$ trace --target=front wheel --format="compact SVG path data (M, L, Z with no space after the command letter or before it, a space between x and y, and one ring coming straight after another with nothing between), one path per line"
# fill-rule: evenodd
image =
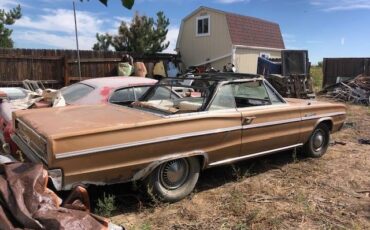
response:
M309 139L305 144L303 147L303 151L310 157L318 158L324 155L326 152L329 145L330 135L330 131L327 125L326 125L322 123L317 126L311 135Z
M147 191L150 196L154 196L154 198L158 198L162 201L167 202L175 202L180 200L192 192L196 184L199 177L200 167L198 159L194 157L189 158L184 158L172 160L165 162L155 169L149 176L146 180Z

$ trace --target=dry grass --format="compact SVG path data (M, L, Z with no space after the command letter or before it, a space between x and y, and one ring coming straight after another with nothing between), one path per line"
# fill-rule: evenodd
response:
M153 206L147 205L143 207L141 202L128 197L121 200L120 214L112 217L113 222L124 225L128 229L370 229L370 145L362 145L358 144L357 138L370 138L370 112L369 108L357 106L348 106L348 116L346 128L332 137L332 142L338 141L347 143L344 145L336 144L330 147L326 155L319 159L304 158L298 154L298 160L294 161L291 151L262 158L248 161L232 166L219 167L205 171L201 177L195 192L186 199L174 204L161 204Z

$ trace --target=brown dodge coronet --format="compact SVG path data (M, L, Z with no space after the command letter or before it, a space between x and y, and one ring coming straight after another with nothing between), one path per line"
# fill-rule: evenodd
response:
M144 181L154 194L167 201L176 201L190 193L194 188L201 170L210 167L238 161L298 147L303 147L303 152L313 157L320 157L327 151L330 133L340 130L345 120L345 106L341 104L295 99L283 99L263 77L255 75L224 73L214 73L195 78L183 79L165 79L149 89L139 101L128 107L113 104L85 106L72 106L60 108L50 108L35 110L18 111L13 115L16 134L11 137L30 160L43 163L49 170L51 178L56 189L69 189L78 184L107 184L138 180Z

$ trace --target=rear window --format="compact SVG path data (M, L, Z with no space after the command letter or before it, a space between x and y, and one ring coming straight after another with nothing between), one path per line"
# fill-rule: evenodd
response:
M67 104L72 103L84 97L94 90L95 89L91 86L84 84L80 83L76 83L76 84L71 85L60 90Z

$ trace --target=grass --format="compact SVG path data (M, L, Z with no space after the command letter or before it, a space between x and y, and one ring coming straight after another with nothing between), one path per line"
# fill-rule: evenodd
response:
M202 173L196 190L192 195L181 201L172 204L155 206L148 205L143 208L134 208L137 204L125 205L120 205L123 209L115 213L119 214L111 218L114 223L121 224L128 229L224 229L346 229L370 229L370 202L368 193L360 193L356 192L370 188L370 176L368 172L370 167L370 145L360 145L357 140L359 137L370 138L370 124L369 109L363 106L347 105L348 116L347 120L355 125L347 126L341 131L332 135L332 141L345 141L346 145L335 144L329 147L328 152L322 158L312 159L301 156L299 151L296 155L289 151L229 166L217 167L206 170Z
M111 217L114 211L118 210L117 209L114 195L107 195L104 193L102 198L99 198L97 204L97 206L95 212L99 215L106 217Z
M310 69L310 75L313 81L313 87L315 92L317 92L321 90L322 89L323 75L322 71L322 67L314 66L313 65Z

